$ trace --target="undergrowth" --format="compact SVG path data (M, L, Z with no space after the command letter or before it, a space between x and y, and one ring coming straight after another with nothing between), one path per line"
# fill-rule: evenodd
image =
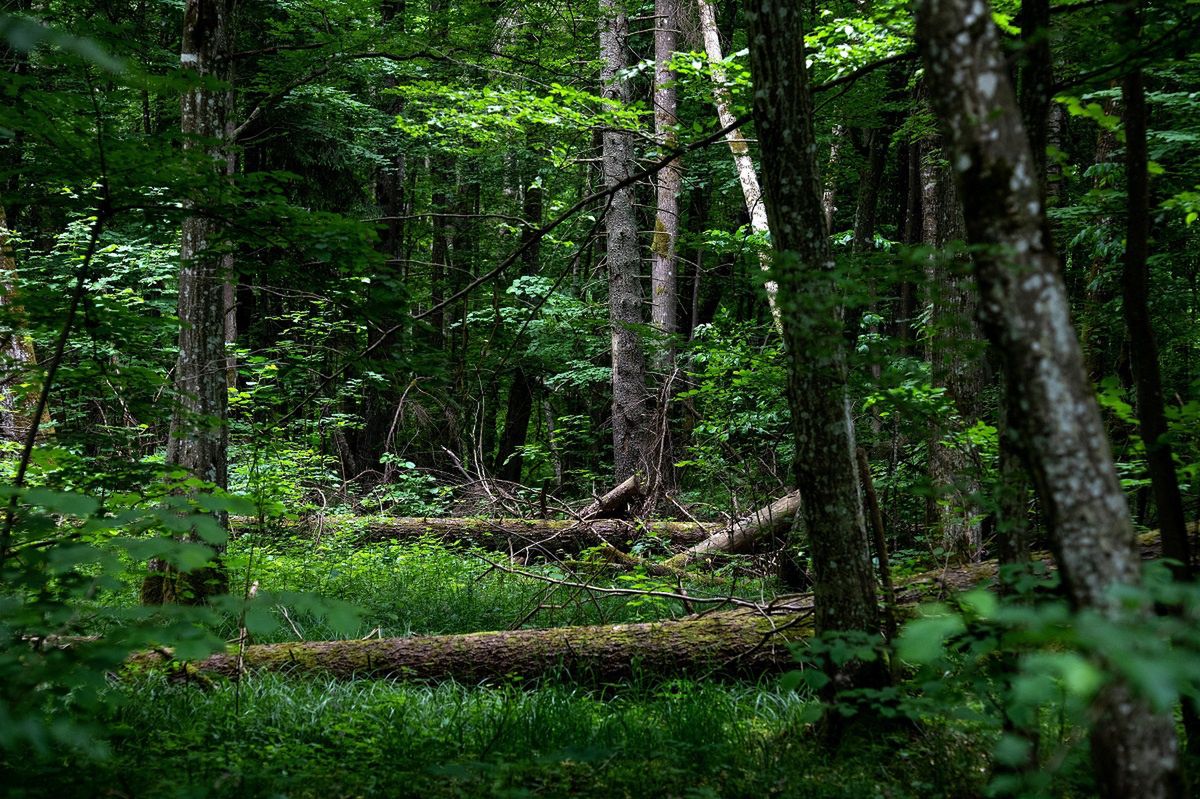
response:
M900 737L849 739L832 753L810 727L814 706L804 695L765 686L678 681L655 687L633 685L602 695L552 684L529 691L518 686L468 687L450 683L434 687L381 681L326 682L264 674L236 684L221 681L206 690L153 678L115 687L124 700L111 711L112 753L107 759L54 759L7 782L6 796L247 797L563 797L794 797L862 799L873 797L958 797L979 795L985 780L985 746L947 728L912 729Z

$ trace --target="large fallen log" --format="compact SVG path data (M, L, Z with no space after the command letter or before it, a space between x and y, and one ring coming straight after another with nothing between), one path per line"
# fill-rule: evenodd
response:
M650 535L662 538L674 549L693 545L711 535L718 525L673 521L633 522L616 519L594 519L589 521L463 518L370 517L361 531L359 540L363 542L410 541L429 536L446 543L463 543L503 552L535 554L573 554L595 546L608 545L620 550L628 550L628 543Z
M759 509L722 530L695 544L685 551L667 560L663 565L672 569L682 569L695 560L718 553L733 554L745 552L751 549L761 540L784 530L790 525L801 506L801 498L799 492L792 492L765 507Z
M362 677L457 681L471 683L560 676L587 683L611 683L637 676L753 676L795 665L786 643L811 635L807 600L772 614L742 609L661 622L363 640L327 641L253 645L183 665L183 673L236 677L244 671L269 671L318 675L343 679ZM131 670L157 669L171 662L170 651L154 651L137 654L128 662Z

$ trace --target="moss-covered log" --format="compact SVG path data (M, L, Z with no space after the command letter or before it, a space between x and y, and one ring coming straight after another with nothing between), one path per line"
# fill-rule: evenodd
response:
M244 671L261 670L322 675L342 679L358 677L440 680L452 679L468 683L561 676L588 683L609 683L640 676L694 676L711 675L752 676L785 668L795 663L786 645L811 633L804 603L777 615L738 610L660 622L400 638L249 645L240 658ZM238 676L239 654L233 651L188 664L184 673ZM169 653L157 651L138 654L129 662L132 670L159 668L171 661Z
M614 519L599 519L587 521L561 520L528 520L520 519L371 517L362 533L362 541L414 540L427 535L442 541L477 545L490 549L518 554L573 554L594 546L607 545L627 551L629 543L649 535L665 539L672 548L688 547L706 538L718 527L703 524L665 521L638 523Z

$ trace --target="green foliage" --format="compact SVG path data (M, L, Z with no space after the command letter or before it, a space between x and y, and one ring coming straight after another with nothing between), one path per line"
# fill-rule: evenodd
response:
M1078 781L1087 762L1078 731L1090 728L1095 699L1106 684L1121 680L1160 712L1167 712L1182 697L1196 697L1200 691L1200 665L1195 619L1200 609L1200 594L1194 586L1172 583L1166 567L1156 564L1148 570L1145 588L1119 588L1120 612L1108 616L1094 610L1073 611L1052 593L1056 580L1028 572L1013 572L1020 594L1001 599L989 591L977 590L959 597L954 605L929 605L904 630L897 644L897 655L915 669L903 707L913 718L958 718L986 732L994 742L993 756L997 765L989 791L990 795L1043 796L1051 780ZM1178 612L1154 614L1153 607L1175 608ZM1041 737L1040 753L1034 755L1030 743Z

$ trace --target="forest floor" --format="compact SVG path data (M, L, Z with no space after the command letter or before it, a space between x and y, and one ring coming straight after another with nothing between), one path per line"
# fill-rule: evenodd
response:
M994 737L965 721L931 721L854 734L831 749L813 724L821 706L805 688L785 689L772 675L756 681L644 680L590 688L559 679L524 685L518 678L491 685L424 684L387 680L338 681L274 674L249 675L239 681L173 682L160 673L113 681L110 690L121 698L106 720L114 742L108 755L65 754L3 786L5 796L195 797L663 797L981 797L989 778L988 756ZM354 532L333 530L313 539L247 535L234 540L227 555L238 585L257 581L261 591L303 591L352 603L363 613L353 636L397 636L655 620L686 614L679 602L642 597L592 596L497 570L472 552L431 542L359 546ZM314 640L347 636L319 614L280 608L277 631L256 637L257 641ZM1060 769L1061 795L1087 795L1087 763ZM734 584L739 596L769 599L777 588L771 580L741 579ZM136 604L136 584L97 601ZM612 576L609 584L637 585L644 576ZM236 619L215 632L231 640L238 636Z

